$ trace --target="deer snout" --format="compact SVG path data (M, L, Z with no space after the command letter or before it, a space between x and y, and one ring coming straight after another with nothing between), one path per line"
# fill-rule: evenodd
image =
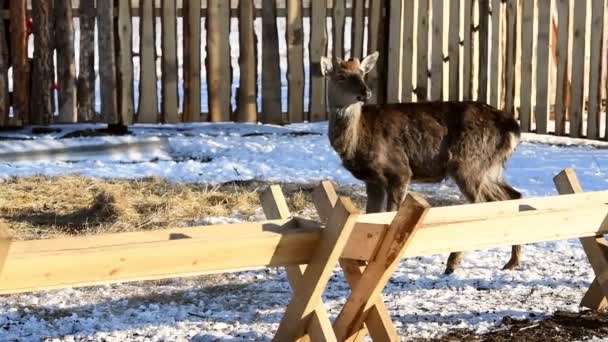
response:
M365 102L369 100L372 96L372 92L370 89L366 88L361 95L357 96L357 100L362 101L360 102Z

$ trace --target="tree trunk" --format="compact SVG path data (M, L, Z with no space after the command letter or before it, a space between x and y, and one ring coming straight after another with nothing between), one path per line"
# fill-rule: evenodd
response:
M59 91L59 111L58 121L62 123L77 123L75 76L76 78L75 63L74 38L74 33L72 13L72 0L55 0L55 23L56 27L55 34L55 41L57 53L57 75Z
M78 86L78 118L80 122L93 121L95 114L94 106L95 102L95 89L94 52L95 48L94 41L95 19L95 5L94 1L79 1L80 43L79 67Z
M27 26L26 1L16 1L4 0L10 3L10 34L11 62L13 69L13 122L21 122L25 124L29 123L30 113L30 102L31 72L27 52Z
M44 0L32 0L32 6L34 26L33 30L34 36L34 61L32 82L31 119L31 124L41 124L45 125L51 123L53 114L52 105L52 89L54 76L53 51L51 43L52 21L52 5L50 1Z
M114 0L97 0L97 7L98 39L99 56L101 111L102 116L108 124L119 124L120 117L117 112L117 100L116 89L117 85L116 76L115 51L114 34Z

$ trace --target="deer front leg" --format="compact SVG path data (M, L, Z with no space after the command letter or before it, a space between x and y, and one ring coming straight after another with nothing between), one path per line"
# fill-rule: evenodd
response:
M384 186L378 183L367 182L366 184L367 200L366 213L377 213L382 212L385 204L386 198L386 190Z
M393 211L397 211L403 200L405 198L411 177L411 172L404 173L405 174L390 178L388 183L387 192L387 211L391 212Z

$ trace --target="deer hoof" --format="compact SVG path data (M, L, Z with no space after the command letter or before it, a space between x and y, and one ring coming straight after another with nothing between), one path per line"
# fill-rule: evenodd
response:
M509 261L502 269L503 270L514 270L518 268L519 268L520 264L519 260L512 260L514 259L510 260Z

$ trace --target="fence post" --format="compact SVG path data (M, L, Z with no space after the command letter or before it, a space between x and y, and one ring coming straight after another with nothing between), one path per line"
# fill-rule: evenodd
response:
M570 16L569 5L569 0L556 0L556 4L558 20L557 35L556 60L557 69L555 107L555 133L560 136L565 134L565 123L570 105L567 99L570 97L570 84L568 78L568 51L569 29Z
M326 11L327 1L323 0L313 0L310 2L311 8L311 13L310 22L311 28L310 32L311 36L309 49L310 59L310 121L316 121L325 120L327 117L325 102L325 80L321 74L320 67L320 58L326 55L327 47L326 16Z
M77 123L76 94L76 85L75 80L76 76L74 42L74 33L72 11L72 0L55 0L54 16L56 28L54 37L57 56L58 106L58 117L57 121L61 123Z
M352 10L351 33L351 52L350 57L359 59L363 58L364 25L365 14L365 0L352 0Z
M507 0L506 17L507 22L506 35L506 54L504 72L506 73L505 96L504 94L505 102L505 106L504 111L510 116L515 117L514 103L515 101L515 76L517 33L517 0Z
M262 112L261 114L263 123L283 124L281 105L280 57L279 52L278 34L276 20L277 17L276 0L263 0L262 3Z
M201 120L201 55L200 51L201 41L201 0L185 0L183 3L183 32L184 36L183 43L183 60L184 97L183 122L197 122ZM239 1L239 7L243 3L251 3L247 1ZM241 77L243 77L243 71L241 68ZM243 53L244 49L240 51Z
M117 56L117 96L120 121L125 125L129 125L133 123L134 109L134 101L133 86L134 78L132 46L132 33L131 10L131 5L129 1L117 1L118 8L117 29L117 42L116 46L118 47Z
M77 84L78 118L78 122L86 122L94 119L95 115L95 73L94 69L95 55L94 33L95 33L95 5L93 1L79 1L80 44L79 67L79 72Z
M177 45L177 5L175 0L162 0L162 90L163 94L162 99L162 113L163 123L175 123L179 122L178 72ZM227 73L224 77L228 77Z
M31 72L30 65L27 53L27 26L26 1L16 1L4 0L9 2L10 8L10 23L11 59L13 70L13 113L14 117L12 123L18 125L22 123L27 125L30 121L30 108Z
M429 0L419 0L418 4L417 41L417 80L415 92L417 96L417 101L419 102L428 100L428 37L429 13Z
M158 123L158 109L157 80L156 64L155 31L154 0L140 0L140 72L139 95L139 102L137 120L140 123Z
M52 11L51 2L44 0L32 0L32 5L34 28L34 67L32 79L32 85L31 118L30 123L35 124L51 124L53 115L52 100L51 98L54 75L53 53L51 42L52 23L51 25Z
M580 137L582 134L582 129L584 102L584 74L585 52L585 43L586 6L574 6L573 15L573 27L572 58L571 69L572 79L571 83L572 87L572 95L570 111L569 125L571 137Z
M101 115L105 122L109 124L118 124L122 123L118 114L116 89L117 85L116 76L114 26L114 0L97 0L97 15L98 35L99 61L100 94L101 98Z
M4 19L1 19L0 24L0 126L4 126L8 124L9 111L10 107L9 91L8 86L8 71L9 55L7 47L8 43L6 39L6 34L5 30ZM0 9L4 9L4 1L0 1Z
M303 48L304 36L302 14L302 2L299 0L287 0L287 16L286 20L287 24L286 33L288 66L287 72L288 90L288 121L292 123L304 121L304 67L303 63L304 57L304 50Z

